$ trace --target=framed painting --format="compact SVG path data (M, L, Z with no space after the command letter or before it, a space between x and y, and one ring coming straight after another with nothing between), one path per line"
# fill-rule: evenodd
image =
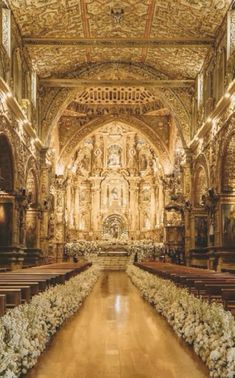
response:
M235 204L226 204L222 205L222 240L223 246L235 247Z
M208 246L208 226L207 217L203 216L196 216L195 219L195 248L204 248Z
M11 203L0 203L0 246L7 246L11 245L12 239L12 213L13 209Z

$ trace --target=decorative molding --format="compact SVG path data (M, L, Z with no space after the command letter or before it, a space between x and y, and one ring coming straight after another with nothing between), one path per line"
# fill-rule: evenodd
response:
M64 79L50 78L48 79L41 79L40 84L46 87L50 87L57 88L55 87L66 88L80 88L80 89L84 88L93 87L93 88L98 87L143 87L152 88L150 87L161 88L180 88L191 87L195 85L195 80L163 80L165 79L159 80L138 80L134 79L118 80L108 80L100 79L102 80L90 79Z
M192 38L194 39L186 38L173 38L169 39L147 38L90 38L61 38L39 37L24 37L23 40L25 46L63 46L72 47L74 46L83 48L86 47L101 47L109 48L124 47L133 48L160 48L164 47L171 48L198 48L213 47L215 42L213 38Z
M15 97L13 95L9 87L1 77L0 80L0 96L12 113L14 114L16 121L20 123L28 135L29 136L35 139L39 148L40 148L44 147L42 143L38 137L35 130L32 127L31 123L26 116Z
M151 143L154 148L156 148L159 154L161 163L162 163L165 173L171 172L173 165L173 163L170 158L168 150L166 146L159 135L154 131L144 122L132 116L122 116L115 119L116 122L120 122L140 131L147 139L149 143ZM103 126L109 124L115 120L111 117L102 117L94 120L79 129L70 139L64 146L60 154L59 161L61 162L68 161L73 152L81 141L83 139L90 135L92 135L95 131Z
M218 102L215 107L213 111L208 117L201 127L194 136L191 142L190 143L190 147L193 151L197 147L199 139L204 137L208 132L211 132L213 125L213 121L218 122L222 116L226 115L229 116L229 114L227 114L227 109L229 112L229 105L231 104L232 98L235 92L235 81L234 79L227 89L226 93L224 95Z

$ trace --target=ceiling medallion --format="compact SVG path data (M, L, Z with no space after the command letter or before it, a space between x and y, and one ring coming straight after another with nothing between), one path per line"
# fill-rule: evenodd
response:
M121 24L122 21L124 16L124 9L120 7L116 6L118 7L112 7L111 10L111 15L115 24Z

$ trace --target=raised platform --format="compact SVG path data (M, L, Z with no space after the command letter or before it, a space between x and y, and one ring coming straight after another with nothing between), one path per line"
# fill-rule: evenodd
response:
M125 271L130 260L130 257L126 251L118 251L116 250L112 251L108 250L110 251L102 251L97 257L96 261L100 266L102 270Z
M102 257L106 256L113 257L119 257L128 256L128 253L125 251L103 251L99 253L99 256Z

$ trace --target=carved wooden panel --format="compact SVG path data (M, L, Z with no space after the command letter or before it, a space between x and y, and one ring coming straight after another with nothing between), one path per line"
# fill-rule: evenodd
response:
M128 0L117 3L108 2L104 0L63 0L59 1L49 0L45 2L38 0L25 0L23 6L21 0L9 0L10 5L23 36L29 37L72 38L120 38L124 39L131 38L146 39L150 38L169 39L180 38L184 39L214 37L222 22L230 3L225 0L180 0L176 3L171 0L145 0ZM29 51L35 67L40 75L44 75L48 72L56 73L61 72L66 72L81 66L85 59L89 62L119 61L138 62L145 62L147 57L148 64L168 74L180 74L185 77L195 77L195 73L202 64L206 49L200 48L196 50L192 49L166 51L167 49L157 49L148 53L148 48L120 48L105 48L89 47L85 49L66 47L56 45L58 47L30 47ZM164 66L162 61L166 61Z
M47 36L74 37L83 36L81 17L80 1L75 0L59 0L61 1L47 0L46 2L38 0L25 0L23 6L21 0L11 0L10 5L22 32L26 36L34 35L35 36Z
M225 149L224 154L222 168L222 190L225 192L230 192L234 191L235 185L235 134L233 134Z
M202 201L202 195L204 195L208 185L207 181L205 169L203 167L199 167L197 171L195 176L194 195L194 203L196 207L200 207L200 205Z

